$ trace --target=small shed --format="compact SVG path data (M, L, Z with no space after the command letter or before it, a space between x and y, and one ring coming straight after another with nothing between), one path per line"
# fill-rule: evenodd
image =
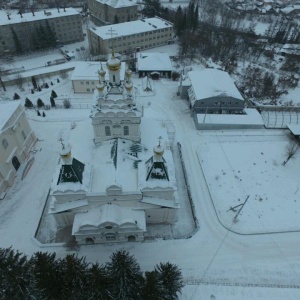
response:
M136 68L139 74L139 77L144 77L148 75L153 79L159 79L160 77L164 77L171 78L172 70L172 63L168 54L164 53L139 53L137 57L137 59Z

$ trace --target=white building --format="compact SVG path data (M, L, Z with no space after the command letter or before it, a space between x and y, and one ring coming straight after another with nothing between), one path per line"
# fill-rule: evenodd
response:
M88 0L88 6L92 21L98 25L121 23L137 20L138 14L137 3L130 0Z
M94 135L94 141L83 142L83 137L79 138L81 147L86 146L90 153L84 151L86 158L92 159L83 163L72 157L70 147L64 144L61 154L62 163L57 169L51 188L52 201L49 213L53 214L59 227L72 226L72 233L79 244L133 241L142 241L147 231L147 224L171 224L175 222L177 209L179 208L174 164L166 130L161 124L142 118L142 113L135 104L130 70L126 71L125 81L120 79L121 62L113 55L107 62L108 80L104 68L99 69L99 82L94 94L96 103L91 115Z
M47 34L47 28L48 24L55 34L56 42L59 44L72 43L84 40L81 16L79 12L72 8L66 8L64 9L48 9L44 11L35 11L28 13L21 14L13 13L8 13L4 10L0 10L0 52L13 52L17 51L16 46L16 42L13 33L14 31L20 43L23 52L36 49L38 41L38 31L42 27Z
M106 62L77 62L74 70L71 77L72 85L74 93L93 93L99 80L99 75L98 73L101 66L105 70L106 74L105 80L109 80L108 75L107 69ZM120 79L124 82L125 74L125 70L126 66L125 62L121 62Z
M10 101L12 102L0 103L0 139L1 143L0 148L0 200L4 195L6 188L12 185L17 171L28 155L32 146L36 143L36 138L30 126L26 117L24 108L20 105L20 101Z
M156 17L152 18L144 19L123 23L106 26L89 28L88 31L89 44L90 50L93 55L103 54L107 54L111 52L112 46L116 52L122 54L130 53L141 50L153 48L165 45L172 41L173 33L173 26L169 21Z

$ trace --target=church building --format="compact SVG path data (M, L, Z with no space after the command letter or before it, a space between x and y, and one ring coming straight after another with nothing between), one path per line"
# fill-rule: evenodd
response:
M88 244L114 242L143 241L147 233L147 227L153 224L173 224L176 220L176 214L179 204L174 163L171 148L166 129L155 121L143 117L143 111L139 109L135 102L134 87L131 78L132 72L127 68L124 81L120 77L121 62L113 54L107 62L108 78L103 66L99 66L99 80L94 94L95 104L90 116L92 123L94 139L90 141L91 147L90 160L80 161L71 155L71 148L68 143L61 141L61 162L58 166L51 187L51 202L49 213L53 214L59 228L70 226L78 244Z

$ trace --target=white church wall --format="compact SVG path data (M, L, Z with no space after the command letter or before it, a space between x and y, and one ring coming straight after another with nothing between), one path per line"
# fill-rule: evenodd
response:
M176 219L176 215L177 209L163 208L157 208L153 209L146 209L145 211L146 219L146 223L149 224L162 224L164 223L171 224L175 223Z
M143 187L142 192L145 197L149 197L160 198L168 200L174 200L174 192L175 192L173 188L165 188L167 189L159 188L160 187L151 189L144 188Z

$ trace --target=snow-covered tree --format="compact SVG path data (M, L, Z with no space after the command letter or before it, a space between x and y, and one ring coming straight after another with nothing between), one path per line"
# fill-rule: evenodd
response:
M30 284L31 280L30 275L30 266L27 260L26 256L21 253L10 248L5 249L0 249L0 299L29 299L30 291Z
M27 108L32 108L33 107L33 103L27 98L25 100L25 105L23 105Z
M57 96L56 92L53 90L51 92L51 97L56 98Z
M56 104L54 99L51 95L50 100L51 107L56 107Z
M151 271L153 272L145 272L145 282L142 291L142 299L145 300L162 300L167 299L163 296L165 295L164 290L164 288L162 284L160 273L156 271Z
M16 100L20 99L20 96L16 93L14 93L13 99Z
M136 299L141 299L141 288L143 284L143 278L141 270L139 265L136 261L134 257L130 255L127 251L123 250L119 250L110 256L111 261L107 265L107 269L112 281L112 291L113 299L117 300Z
M183 286L182 275L180 269L175 265L168 262L166 263L161 263L155 267L155 269L159 274L163 286L164 294L164 299L169 300L175 300L178 298L177 293L180 293Z
M40 108L44 106L44 102L39 98L37 101L37 107Z

